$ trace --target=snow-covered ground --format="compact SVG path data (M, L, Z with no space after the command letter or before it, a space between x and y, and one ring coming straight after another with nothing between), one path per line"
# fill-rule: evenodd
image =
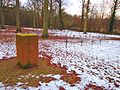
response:
M70 71L75 71L81 79L81 81L73 86L61 80L59 75L50 75L51 77L55 77L57 80L51 82L46 84L47 83L44 83L40 82L41 86L38 86L38 88L29 87L30 90L39 90L37 89L44 90L59 90L60 85L61 86L65 88L67 90L84 90L86 86L87 85L91 84L95 84L96 86L100 86L107 90L120 90L120 40L103 40L103 39L111 37L120 38L120 36L116 35L109 35L94 33L89 33L86 35L85 35L81 32L77 32L65 30L65 31L50 30L49 32L56 36L62 36L73 37L73 39L67 39L67 41L66 43L66 39L59 39L57 40L53 39L47 40L43 40L39 39L39 54L41 57L41 54L46 54L53 57L52 58L51 63L60 64L62 65L60 66L67 66L68 70L67 69L68 74ZM16 56L16 51L15 40L12 41L14 42L5 42L3 43L0 39L0 59L10 57ZM4 86L1 82L0 90L4 90ZM14 89L17 88L15 89L21 90L21 88L19 87L14 87ZM7 88L11 88L13 87L9 87Z

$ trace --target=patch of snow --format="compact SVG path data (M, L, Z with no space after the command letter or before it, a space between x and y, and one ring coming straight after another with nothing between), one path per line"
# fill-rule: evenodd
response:
M20 86L24 84L24 83L19 82L18 81L17 86Z
M77 32L65 30L63 31L53 30L48 31L55 34L55 36L64 36L73 37L72 41L71 39L68 39L67 45L66 43L66 39L56 41L54 40L39 40L39 57L43 57L43 55L44 53L52 57L51 63L60 64L62 65L60 66L67 66L68 70L67 69L68 74L70 71L75 71L81 79L81 81L77 84L74 85L76 86L71 86L71 85L59 79L62 77L59 75L51 75L53 74L46 75L42 75L36 76L38 75L33 75L29 74L25 76L21 76L20 78L27 78L32 77L39 78L39 76L48 77L52 77L56 79L58 79L57 80L49 82L50 83L44 83L40 82L41 86L36 87L38 88L30 87L29 86L29 90L39 90L37 89L44 90L59 90L60 85L61 86L67 90L84 90L85 86L91 83L95 84L99 86L105 87L105 89L110 90L120 90L120 85L119 87L115 87L114 83L116 80L120 81L120 41L118 40L115 41L111 40L103 40L101 41L97 38L102 38L113 37L120 38L120 35L110 35L95 33L91 33L83 34L83 32ZM13 42L2 42L4 41L0 40L0 58L1 59L4 57L11 57L16 56L16 50L15 41L13 38ZM0 90L5 90L4 87L4 86L1 82L0 84ZM19 87L13 87L18 90L23 90ZM113 79L113 81L109 82L108 77ZM9 35L14 35L16 34L8 33L6 34ZM82 47L81 44L81 40L83 40ZM28 29L31 30L33 30L33 28ZM0 33L0 34L4 34L5 33ZM23 29L27 29L29 28L25 28ZM74 37L77 37L77 39L75 38Z
M59 75L53 75L52 77L56 79L60 79L61 77L61 75L57 74Z
M68 72L72 71L76 71L77 74L82 78L81 83L80 85L82 89L88 84L93 81L96 85L105 87L106 89L115 88L114 83L113 81L111 85L106 78L106 77L110 77L114 79L115 80L119 80L119 74L120 70L117 68L120 68L120 48L120 41L116 41L110 40L108 41L104 40L100 42L99 40L95 40L92 45L91 39L97 38L99 34L94 33L90 33L91 37L90 39L88 36L85 38L89 38L90 40L86 42L85 40L82 47L81 48L81 43L72 43L77 40L76 39L69 41L68 39L67 47L67 49L65 45L67 44L65 42L58 40L60 41L55 41L47 40L42 42L42 43L43 44L39 43L40 47L39 45L40 48L42 47L42 51L41 49L38 49L43 52L45 52L49 55L52 56L52 63L59 64L60 62L61 66L62 66L66 65L68 69ZM61 35L65 36L66 35L72 36L75 34L76 36L80 34L79 32L72 33L68 32L71 34L66 33L66 30L63 34L61 31L57 32L56 30L58 36ZM103 37L120 37L120 36L108 35L100 35ZM46 44L50 47L45 48L41 45L43 45ZM80 36L84 37L86 36L82 35Z
M0 82L0 88L3 88L4 86L4 84Z

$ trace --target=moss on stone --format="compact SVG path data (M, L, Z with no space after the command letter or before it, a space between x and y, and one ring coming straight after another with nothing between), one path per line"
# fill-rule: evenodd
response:
M17 36L29 37L30 36L38 36L35 34L17 34Z

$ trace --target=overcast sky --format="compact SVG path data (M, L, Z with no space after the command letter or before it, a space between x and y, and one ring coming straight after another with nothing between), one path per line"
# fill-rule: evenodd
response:
M80 15L81 14L80 9L81 11L81 7L80 0L69 0L69 4L70 3L66 9L66 12L70 14L75 15L75 14ZM97 4L101 2L101 0L91 0L91 3L95 4L96 2Z

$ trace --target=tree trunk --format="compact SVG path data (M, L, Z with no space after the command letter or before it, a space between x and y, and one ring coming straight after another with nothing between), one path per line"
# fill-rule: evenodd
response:
M4 13L4 9L2 0L0 0L0 9L1 21L1 29L5 29L5 20Z
M41 26L43 26L43 10L44 12L43 8L44 10L44 5L42 4L41 16L41 21L42 19Z
M104 13L103 13L99 21L100 23L99 30L102 34L103 33L103 29L102 25L104 18Z
M82 11L81 24L81 30L83 30L84 22L84 16L85 10L84 12L85 4L85 0L82 0Z
M50 28L53 28L53 5L52 0L50 0Z
M20 23L20 19L19 6L19 0L16 0L16 31L19 32L21 31Z
M61 6L62 8L62 4L61 0L59 0L59 18L60 30L63 30L64 27L63 22L62 15L62 11Z
M37 17L36 15L37 23L37 29L40 25L40 18L39 11L37 11Z
M43 19L43 28L42 37L44 38L48 38L48 0L44 0L44 10L43 14L44 12L43 16L44 14Z
M84 33L85 35L88 29L88 25L87 27L88 23L88 18L89 8L90 0L87 1L86 12L85 16L84 29Z
M116 0L115 3L113 11L111 15L109 27L109 32L113 32L114 27L115 17L117 6L118 0Z
M36 26L36 14L35 10L35 6L34 4L33 15L33 28L37 27Z
M35 10L33 10L33 28L35 28L36 27L35 22L36 22L35 18L36 14L35 16Z

